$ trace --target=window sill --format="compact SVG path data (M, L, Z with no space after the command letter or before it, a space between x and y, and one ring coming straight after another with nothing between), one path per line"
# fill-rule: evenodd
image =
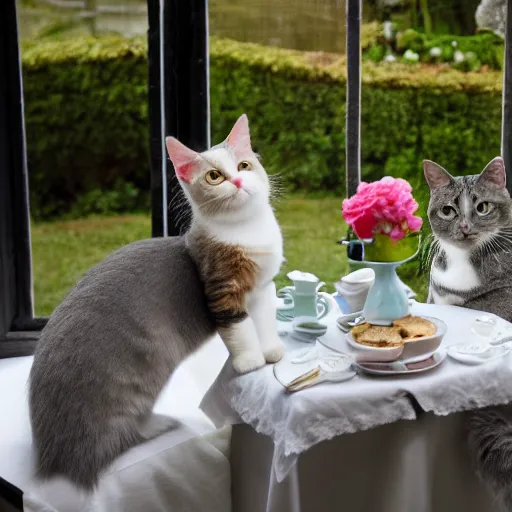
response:
M40 331L21 331L17 332L10 332L3 336L0 336L0 359L4 358L26 356L33 354L40 335Z

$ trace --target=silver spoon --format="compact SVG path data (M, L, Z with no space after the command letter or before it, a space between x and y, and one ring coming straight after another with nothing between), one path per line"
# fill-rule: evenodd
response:
M354 319L355 320L347 321L346 324L351 327L355 327L360 324L365 322L365 318L363 316L359 316Z

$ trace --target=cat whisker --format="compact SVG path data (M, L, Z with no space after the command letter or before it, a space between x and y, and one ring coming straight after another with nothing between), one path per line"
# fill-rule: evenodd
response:
M496 259L497 263L500 265L499 254L507 250L506 245L505 247L503 243L498 237L492 236L485 242L483 256L487 255L492 256Z
M507 248L503 243L503 242L497 239L494 239L493 242L493 244L501 250L506 251L507 249Z
M500 241L502 246L504 250L511 249L512 249L512 238L511 238L504 236L500 233L495 233L497 234L493 234L493 239L497 241L498 240Z
M430 235L430 239L431 239L427 254L425 260L425 266L426 268L430 267L433 260L439 251L440 247L440 243L438 239L433 235Z

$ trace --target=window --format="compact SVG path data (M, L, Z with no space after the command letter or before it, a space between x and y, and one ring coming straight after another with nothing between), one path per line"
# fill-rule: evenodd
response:
M162 0L158 2L148 2L149 36L149 102L152 210L152 236L176 235L187 226L180 222L181 212L168 208L169 203L182 204L179 198L181 190L177 184L165 151L164 136L172 134L194 149L201 150L210 145L209 94L208 13L206 0ZM36 345L39 332L47 320L34 316L33 306L27 170L18 35L15 0L4 0L0 5L0 127L0 358L31 353ZM361 0L347 0L347 64L349 72L347 104L347 189L349 194L354 192L360 177L360 40ZM507 32L502 120L502 151L508 174L508 187L512 190L512 7L507 13Z
M160 5L156 2L148 2L149 34L148 42L151 178L152 200L152 236L175 235L184 227L176 221L182 217L177 211L168 209L168 203L182 204L171 200L181 192L174 181L174 173L166 173L169 163L164 145L164 135L174 135L190 146L199 150L206 148L209 142L207 5L206 0L193 0L185 3L178 0L162 1ZM47 319L34 317L28 191L28 173L27 169L20 56L15 0L8 0L0 6L0 67L2 71L0 107L0 357L32 354L40 332Z

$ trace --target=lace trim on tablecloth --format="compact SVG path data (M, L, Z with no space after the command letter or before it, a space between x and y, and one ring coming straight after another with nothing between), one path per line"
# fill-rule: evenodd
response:
M291 400L283 400L282 395L274 395L269 404L267 399L273 396L266 391L267 381L260 379L246 379L242 377L232 382L233 388L230 403L243 422L253 427L259 433L272 437L275 446L274 467L278 482L283 481L295 463L298 456L320 442L342 435L370 429L374 427L403 419L410 420L416 419L416 414L413 406L406 394L399 398L395 397L389 401L389 406L383 409L377 420L370 406L368 411L355 413L352 410L350 416L345 415L339 405L334 403L325 411L318 410L318 404L312 406L306 415L295 407L291 408Z

